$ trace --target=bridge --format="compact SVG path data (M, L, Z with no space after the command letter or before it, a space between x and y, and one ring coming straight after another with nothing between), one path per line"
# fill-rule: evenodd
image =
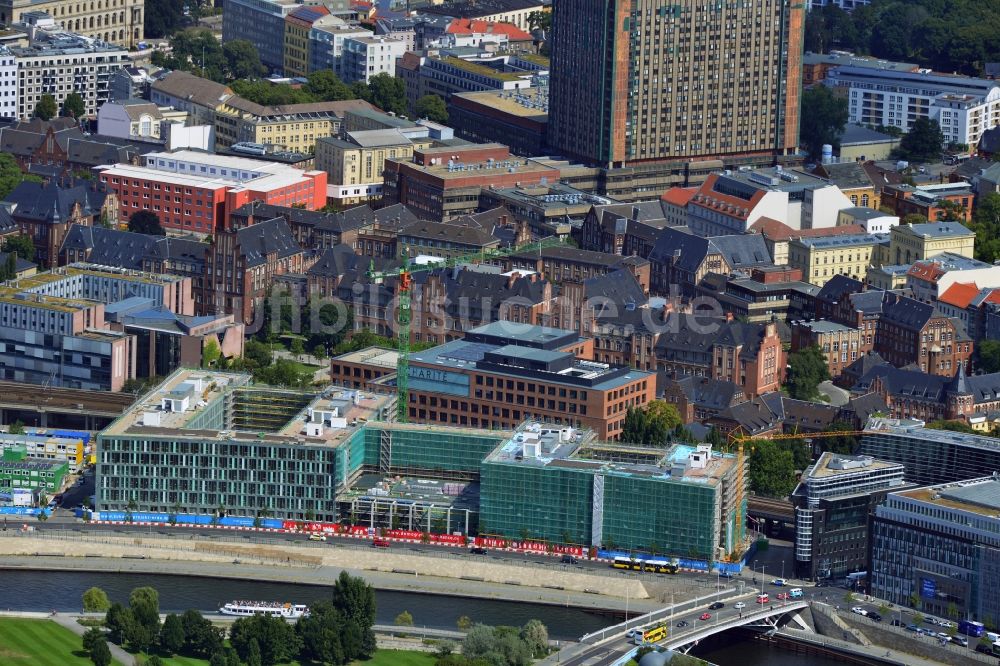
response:
M756 605L756 590L741 592L731 589L658 610L582 637L579 644L569 646L542 663L563 664L570 666L613 666L625 663L639 648L628 634L634 630L642 630L661 625L668 627L669 636L655 645L678 651L685 652L698 642L710 636L740 627L753 627L766 631L775 631L783 617L796 615L809 605L807 600L786 600L762 608ZM723 609L707 610L709 605L720 599L726 599ZM710 619L701 620L702 613L710 613ZM735 608L737 602L742 602L745 607Z
M794 524L794 507L790 501L774 499L755 496L751 496L748 500L747 512L749 516L759 520L769 520L789 524Z
M41 386L5 381L0 381L0 423L12 423L20 419L26 426L69 428L87 430L100 430L126 411L136 398L132 394Z

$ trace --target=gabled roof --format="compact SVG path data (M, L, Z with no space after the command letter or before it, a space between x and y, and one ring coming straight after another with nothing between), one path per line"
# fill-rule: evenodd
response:
M457 223L443 223L427 221L418 221L415 223L408 225L399 232L401 236L412 237L442 242L447 246L451 244L466 245L477 247L487 247L499 244L499 239L493 236L490 229L485 229L478 225L472 226Z
M619 269L600 276L596 276L583 281L585 299L595 299L591 302L596 308L606 304L605 310L606 314L596 313L597 318L610 317L612 321L620 315L621 311L627 308L635 309L644 306L648 300L641 286L631 272L623 269Z
M723 420L734 422L743 428L750 435L763 433L780 427L781 420L764 401L758 398L731 406L721 411L717 418Z
M149 255L159 237L95 226L89 226L74 224L70 228L63 242L61 252L69 249L90 251L87 261L96 264L140 271L143 267L143 259Z
M659 234L648 257L651 262L658 262L666 264L672 263L682 270L692 273L697 271L709 253L710 249L709 239L691 233L685 228L666 227Z
M734 382L690 375L686 375L680 378L665 380L669 382L674 382L683 393L688 401L699 407L717 410L722 410L743 399L743 390Z
M83 215L93 215L99 212L103 206L107 193L87 185L76 185L64 186L53 180L46 184L29 181L22 181L9 194L3 202L10 205L14 218L45 222L55 224L67 221L72 218L74 206L79 204Z
M325 249L315 264L306 271L306 275L318 277L341 277L347 275L351 275L361 278L371 265L373 263L376 270L383 271L401 264L399 260L394 258L370 257L356 254L353 248L346 244L339 244L329 248Z
M450 34L487 34L506 35L509 41L528 41L533 39L530 33L523 31L514 24L503 22L496 22L467 18L456 18L449 23L446 32Z
M902 396L914 398L925 401L932 401L943 402L945 398L945 388L952 378L929 374L918 370L899 369L889 364L874 367L862 376L852 390L859 392L869 392L876 377L880 377L888 394L895 396Z
M755 267L774 264L763 238L757 234L739 234L737 235L715 236L708 239L711 247L721 254L732 269Z
M209 108L215 109L234 96L233 91L225 85L181 71L174 71L150 84L153 90Z
M968 307L973 300L980 292L975 283L963 283L955 282L938 297L938 301L963 310Z
M921 331L936 314L934 306L908 297L902 297L894 302L886 304L882 312L882 322L891 322L913 331Z
M861 293L864 289L864 285L861 281L845 275L838 274L830 278L822 287L816 297L818 301L830 302L839 301L849 294Z
M795 229L780 221L766 217L762 217L749 227L748 231L756 234L760 234L769 240L777 242L786 242L795 238L812 238L847 235L865 234L865 228L856 224L800 230Z
M854 162L844 162L818 165L813 173L824 176L841 190L846 190L870 188L874 186L870 177L861 164Z
M983 132L977 145L977 149L983 152L990 153L995 153L1000 152L1000 125L986 130Z
M661 200L672 205L683 208L685 208L697 191L698 187L672 187L661 196Z
M271 220L260 222L237 230L240 252L244 256L247 268L267 263L269 255L273 254L279 259L291 256L302 251L295 239L285 218L278 217Z

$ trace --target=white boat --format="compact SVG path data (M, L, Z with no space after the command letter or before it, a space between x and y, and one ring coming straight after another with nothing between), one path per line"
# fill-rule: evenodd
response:
M245 616L266 615L290 619L297 619L309 614L309 610L306 605L283 602L243 601L234 601L225 604L219 608L219 614L234 616Z

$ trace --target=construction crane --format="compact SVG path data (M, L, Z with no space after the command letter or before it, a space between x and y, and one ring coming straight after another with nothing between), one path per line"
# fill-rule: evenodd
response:
M737 451L737 480L736 484L738 496L736 503L737 508L736 523L736 534L742 534L744 518L743 512L738 508L742 506L745 494L745 479L744 475L745 461L745 444L749 442L766 440L775 441L801 439L815 439L830 438L840 436L854 436L861 435L865 431L824 431L812 433L798 433L766 435L752 435L746 434L742 426L738 427L730 432L727 439L731 446L735 444Z
M537 251L564 243L561 238L553 236L544 238L538 241L513 247L499 249L485 249L479 252L457 257L452 257L415 266L411 266L408 259L408 254L404 249L404 263L402 267L387 271L376 271L372 260L366 275L376 284L382 284L386 277L397 277L398 318L397 339L398 353L396 375L397 396L396 421L404 423L408 420L408 379L410 344L411 298L413 287L413 274L470 263L484 263L491 260L511 255Z

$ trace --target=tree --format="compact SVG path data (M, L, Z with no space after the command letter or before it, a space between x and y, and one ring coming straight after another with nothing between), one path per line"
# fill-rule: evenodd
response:
M458 618L456 622L457 628L461 631L467 631L473 627L474 625L473 621L467 616L463 615Z
M95 666L110 666L112 660L112 656L106 640L99 640L94 643L90 651L89 655L92 662Z
M354 94L351 88L335 75L332 70L319 70L309 73L307 85L303 86L304 90L315 97L319 101L336 101L354 99Z
M145 210L137 210L129 217L128 226L128 231L143 234L164 236L166 233L161 224L157 215L151 211Z
M296 625L296 630L302 642L302 653L299 657L321 663L344 664L347 660L341 640L342 629L345 621L343 615L330 602L324 601L311 606L310 615L299 620Z
M215 339L209 339L204 345L202 352L202 367L207 368L214 367L221 357L221 350L218 343Z
M978 359L978 368L986 373L993 373L1000 372L1000 341L994 340L983 340L976 345L976 351Z
M926 423L926 428L938 430L943 430L968 434L975 434L976 432L973 428L963 421L957 420L951 420L939 419Z
M858 444L856 436L844 434L838 436L825 438L818 440L823 450L841 454L852 454L857 448ZM852 424L837 420L831 423L827 430L831 432L837 431L846 432L855 430Z
M979 197L974 208L970 229L976 233L975 258L991 263L1000 257L1000 193L990 193Z
M18 418L9 428L9 434L25 434L25 426L23 422Z
M256 639L251 639L248 649L247 658L246 657L247 666L264 666L264 662L259 644Z
M183 8L184 4L175 0L146 0L144 15L144 35L148 38L158 38L167 37L182 26L184 19Z
M255 650L262 666L268 666L289 661L298 655L301 648L301 641L295 630L294 626L287 623L282 618L267 616L238 618L230 628L230 642L241 658L251 663Z
M17 264L18 258L16 254L12 253L7 253L2 266L0 269L0 281L6 281L11 280L17 277Z
M414 623L413 616L408 611L404 610L395 617L394 623L398 626L407 626L412 627Z
M399 115L405 114L407 109L405 84L403 80L384 72L371 77L367 85L368 93L364 98L368 101L386 112L393 112Z
M126 632L134 620L130 611L119 603L115 602L110 607L105 617L105 625L108 630L108 638L113 642L119 644L123 643Z
M44 121L50 120L56 116L58 109L54 97L50 94L46 93L41 96L34 109L33 116Z
M159 646L168 654L175 654L181 651L184 647L186 643L186 638L182 621L180 617L175 614L168 614L164 620L159 635Z
M527 23L530 31L540 30L547 31L551 29L552 16L551 12L543 11L531 11L527 17Z
M223 43L222 48L223 55L227 65L228 77L237 79L252 78L262 76L267 73L267 68L262 65L257 48L248 40L237 39L229 41Z
M300 356L305 353L305 346L304 341L300 338L296 337L291 340L290 347L290 352L296 356Z
M205 619L198 611L189 609L182 615L180 619L185 638L185 646L183 651L192 655L205 658L223 649L223 642L220 633L209 620Z
M788 360L789 365L787 385L791 397L800 400L812 400L818 393L818 385L830 378L829 371L825 357L818 346L811 346L789 355Z
M548 634L546 626L540 620L534 619L527 622L521 629L521 638L528 646L534 657L539 658L544 657L548 650Z
M917 608L919 604L919 595L915 592L909 595L908 600L910 607Z
M928 222L928 219L924 216L917 213L911 213L906 215L901 219L901 223L907 225L922 224Z
M419 98L416 102L415 109L416 115L420 118L425 118L434 122L445 124L448 122L448 112L444 101L440 96L433 94L428 94Z
M276 386L301 388L307 386L311 383L314 373L308 369L304 369L293 361L286 359L278 359L268 366L254 370L253 377L255 382Z
M145 662L144 666L166 666L164 660L158 655L150 655Z
M948 618L952 620L956 620L960 616L960 612L957 606L954 602L949 602L946 612Z
M84 592L82 596L82 603L84 612L107 612L110 608L111 604L105 591L98 587L91 587ZM23 424L21 430L23 433ZM13 433L13 425L11 431Z
M631 408L627 411L621 439L624 442L657 446L661 446L666 443L671 434L684 424L675 406L664 401L660 400L649 403L645 408Z
M795 487L795 470L794 457L790 451L781 449L776 443L768 440L755 442L749 457L749 475L751 488L758 494L771 497L787 497Z
M818 85L807 89L801 94L800 141L806 148L811 156L820 157L823 144L830 144L835 148L839 147L840 137L849 118L847 99L833 92L831 88L823 85Z
M86 109L85 102L79 93L71 92L65 98L61 107L59 115L63 117L70 117L76 119L82 118L86 113Z
M944 142L944 137L937 120L921 117L911 124L910 131L901 138L899 148L900 155L905 159L913 161L936 161L940 156Z
M3 252L12 253L23 260L34 261L36 251L32 240L30 236L22 234L12 236L4 239ZM3 156L9 156L5 152Z
M224 652L220 651L214 653L209 661L209 666L227 666L227 659Z
M84 652L89 654L93 649L97 642L106 640L104 631L98 627L92 627L85 632L82 636L82 645Z

